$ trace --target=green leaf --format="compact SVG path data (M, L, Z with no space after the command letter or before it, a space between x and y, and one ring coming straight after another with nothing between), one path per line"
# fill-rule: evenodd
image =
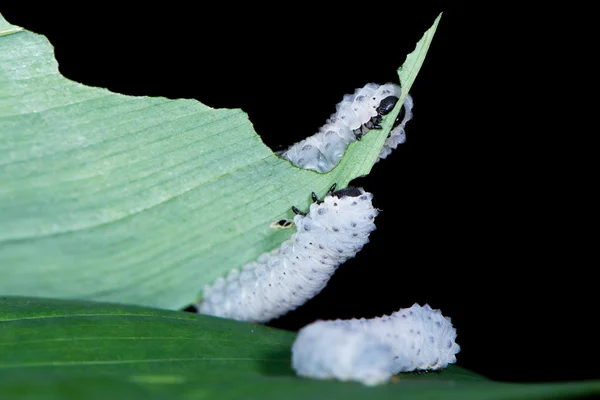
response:
M59 74L51 45L44 37L8 24L0 17L1 28L8 33L0 38L0 214L0 293L7 295L27 295L98 300L179 309L196 301L203 286L275 248L290 237L292 230L276 230L269 227L270 222L292 217L291 205L307 210L312 190L322 197L334 182L343 188L354 178L369 174L404 99L385 120L382 131L369 133L361 142L351 144L341 163L327 175L299 169L274 155L255 132L245 113L238 109L213 109L193 100L126 96L72 82ZM401 69L401 75L409 72L410 79L403 80L406 95L422 62L438 22L439 17Z
M22 28L11 24L4 20L0 14L0 36L8 35L22 30Z
M296 377L290 365L291 346L295 337L294 333L262 326L196 314L99 303L7 297L0 299L0 398L21 399L36 395L46 399L119 398L184 398L305 399L310 398L335 399L492 399L565 398L570 395L600 394L600 381L547 384L511 384L494 382L454 365L438 373L420 375L400 374L395 382L375 387L366 387L355 382L321 381Z

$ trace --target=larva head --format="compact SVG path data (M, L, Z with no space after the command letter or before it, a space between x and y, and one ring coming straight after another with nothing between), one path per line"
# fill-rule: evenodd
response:
M332 193L332 195L339 198L350 197L357 197L361 196L364 192L365 191L360 188L358 188L349 186L343 189L338 190Z
M395 96L388 96L381 101L379 105L376 109L379 115L386 115L392 111L396 104L399 99Z

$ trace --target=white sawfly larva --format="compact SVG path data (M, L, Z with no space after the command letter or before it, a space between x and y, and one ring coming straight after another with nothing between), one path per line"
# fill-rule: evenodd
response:
M367 384L381 383L387 380L391 375L403 372L423 370L439 370L456 361L456 355L460 350L460 346L455 342L456 332L449 317L444 317L439 310L434 310L427 304L422 307L415 303L412 307L400 310L390 315L371 319L361 319L317 321L301 329L292 347L292 365L298 375L320 379L334 378L342 380L352 379ZM379 350L366 354L366 348L375 348L375 342L380 344ZM373 365L373 371L368 371L369 365ZM382 371L383 366L388 366L386 371Z
M371 129L381 129L380 123L384 115L392 111L401 94L400 86L390 83L379 85L370 83L362 88L357 89L353 94L344 96L343 100L336 106L336 110L316 134L301 141L278 153L283 158L300 168L312 170L323 173L330 171L339 163L349 144L354 141L359 139ZM402 119L398 118L386 140L377 160L386 158L396 146L406 140L404 128L406 124L412 117L413 100L408 94L404 103L404 115Z
M334 184L323 201L318 201L314 192L312 196L314 201L310 206L309 211L305 214L292 207L296 215L294 221L297 231L277 249L259 256L257 260L237 269L232 270L226 278L220 278L211 285L205 286L201 301L197 306L200 313L238 320L263 323L283 315L308 301L322 290L339 265L356 255L369 240L369 234L375 229L374 220L378 213L372 203L373 195L360 188L349 187L335 192Z

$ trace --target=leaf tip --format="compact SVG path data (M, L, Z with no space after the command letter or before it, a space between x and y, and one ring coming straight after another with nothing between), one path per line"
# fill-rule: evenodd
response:
M2 15L0 12L0 36L3 36L12 34L24 30L22 27L10 24Z

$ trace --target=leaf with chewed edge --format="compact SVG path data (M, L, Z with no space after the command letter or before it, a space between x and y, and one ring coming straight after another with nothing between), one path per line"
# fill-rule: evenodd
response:
M238 109L213 109L193 100L127 96L69 81L59 73L52 46L45 37L8 24L0 16L0 55L0 222L0 294L86 299L180 309L196 301L204 285L276 248L294 232L269 228L272 221L292 217L291 205L307 210L312 190L322 198L334 181L342 189L353 179L370 173L404 98L383 122L383 130L366 135L363 141L351 144L340 164L326 175L303 170L276 156L258 137L245 113ZM405 97L425 57L439 20L439 16L400 70Z

